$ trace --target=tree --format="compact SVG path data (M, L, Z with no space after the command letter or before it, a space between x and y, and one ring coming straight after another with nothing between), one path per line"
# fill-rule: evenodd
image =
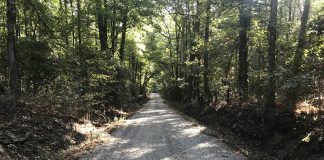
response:
M122 34L120 47L119 54L120 61L123 62L124 60L124 52L125 48L126 36L128 21L128 17L129 7L128 0L126 0L125 7L124 5L125 9L122 12Z
M146 87L153 86L150 82L151 78L160 84L156 85L170 91L164 93L179 93L179 97L175 99L202 106L208 104L213 96L220 101L224 100L229 103L244 102L264 104L269 108L287 101L292 106L302 98L307 99L313 98L314 106L319 96L315 93L322 93L320 87L323 78L322 67L322 47L321 43L323 6L319 1L315 6L310 6L310 0L305 0L304 5L297 0L262 0L256 1L250 0L228 1L200 0L173 0L159 1L143 0L139 1L123 0L96 0L92 1L78 0L67 0L45 1L31 0L19 1L0 2L0 11L5 12L8 4L8 15L0 15L0 63L0 84L4 89L11 88L13 94L20 88L25 93L37 94L45 92L63 79L71 93L78 93L82 90L82 95L95 94L101 95L114 93L122 99L122 91L114 92L94 92L102 83L112 90L118 88L122 90L130 88L146 91ZM143 42L154 39L155 44ZM239 95L238 100L232 95ZM78 55L83 58L76 59ZM309 13L310 8L313 12Z
M107 8L106 0L104 0L104 8L103 10L103 5L102 0L96 0L97 18L98 27L99 31L99 35L100 47L101 51L104 51L108 49L108 44L107 39L108 41L107 33L108 35L107 22L107 15L105 11Z
M81 33L82 35L81 30L81 4L80 0L77 0L77 29L78 43L80 46L82 43L82 38Z
M208 80L209 74L209 54L207 48L208 47L209 35L210 30L209 28L210 22L210 18L211 0L207 0L206 5L205 26L204 41L205 45L204 49L204 55L203 59L204 63L204 72L203 76L204 92L206 99L207 102L211 101L210 100L210 95L209 78Z
M20 94L20 86L19 82L18 71L16 55L16 33L15 35L16 27L16 12L17 14L16 5L16 0L7 0L7 27L8 33L7 42L7 46L9 61L9 78L10 88L11 94L16 95L16 96Z
M304 4L304 8L303 13L301 18L301 22L299 34L297 47L295 53L293 61L293 73L296 77L297 76L301 74L301 67L304 51L306 43L306 38L307 24L309 15L310 5L310 0L305 0ZM291 97L291 101L289 105L292 107L294 107L295 106L298 99L298 91L299 93L298 87L298 83L292 90Z
M116 4L117 6L116 0L113 0L112 12L111 23L111 32L110 36L111 44L111 53L114 54L116 50L117 44L117 39L118 35L116 23L117 15L116 15L117 13L116 8L117 8Z
M271 7L270 11L270 15L268 27L268 90L266 102L266 106L269 107L274 107L275 105L275 99L276 85L275 70L276 64L275 66L276 56L276 51L277 31L277 9L278 1L276 0L271 0L271 4L270 5Z
M251 1L249 0L241 0L240 2L239 15L240 28L239 39L239 58L238 79L238 90L240 101L244 101L247 97L248 89L248 36L248 32L250 25L251 13L251 9L250 4L251 6Z

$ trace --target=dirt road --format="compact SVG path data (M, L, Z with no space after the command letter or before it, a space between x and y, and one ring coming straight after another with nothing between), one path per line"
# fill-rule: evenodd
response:
M115 130L112 134L113 139L109 143L101 145L81 157L82 160L95 160L104 159L113 160L117 159L124 160L130 159L147 160L155 160L159 159L168 160L179 159L188 160L211 159L209 160L224 159L246 159L245 157L229 148L218 139L204 134L201 132L205 129L200 126L196 126L192 123L186 120L180 115L165 104L158 94L151 94L152 99L141 110L128 120L127 120L123 128Z

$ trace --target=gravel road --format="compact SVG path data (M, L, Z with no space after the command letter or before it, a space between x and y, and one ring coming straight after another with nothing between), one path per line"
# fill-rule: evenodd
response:
M204 127L194 125L194 124L186 120L180 115L165 104L158 94L152 93L151 96L151 100L137 113L124 123L126 124L122 128L118 129L111 133L112 139L110 142L101 145L90 151L81 157L82 160L120 160L136 159L139 160L155 160L159 159L166 160L172 160L176 159L187 160L193 160L208 159L212 160L223 159L237 160L246 159L243 155L232 150L216 138L203 134Z

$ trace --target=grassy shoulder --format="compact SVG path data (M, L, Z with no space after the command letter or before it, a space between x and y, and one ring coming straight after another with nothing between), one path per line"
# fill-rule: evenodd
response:
M13 159L76 159L79 155L101 143L106 142L110 140L109 133L123 124L123 121L141 108L144 101L140 103L135 103L131 106L125 107L122 109L110 106L92 106L88 108L76 107L72 109L67 107L46 105L41 103L35 103L27 99L14 100L9 97L2 97L0 100L0 159L6 160Z
M243 107L234 105L228 106L222 106L219 104L216 106L203 107L196 105L167 101L168 105L186 115L195 119L196 122L207 127L208 128L205 133L219 138L234 149L235 149L246 155L250 159L320 159L324 157L323 152L324 147L323 136L324 123L323 118L319 115L315 116L305 116L297 115L284 111L272 111L250 104Z

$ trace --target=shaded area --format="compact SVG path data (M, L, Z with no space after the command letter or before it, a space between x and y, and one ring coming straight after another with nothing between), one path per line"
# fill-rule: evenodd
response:
M6 153L2 154L9 154L10 159L31 159L44 158L46 159L53 158L54 154L53 153L66 149L71 145L75 145L82 142L85 138L84 136L77 132L73 131L72 124L78 121L76 118L66 114L58 114L54 112L48 112L44 106L42 108L11 100L1 100L0 107L0 144Z
M166 106L162 101L158 94L152 94L152 100L147 103L143 109L142 109L129 120L128 120L123 128L112 133L113 140L109 143L99 146L85 155L80 159L152 159L245 159L243 156L230 149L219 140L201 133L204 129L204 127L197 126L183 119L182 116Z
M271 109L254 104L250 104L242 106L235 104L222 106L220 102L215 106L202 107L197 105L188 105L177 103L172 103L172 105L186 114L193 117L203 124L207 125L207 126L223 133L226 139L235 139L235 143L232 145L239 145L244 148L252 151L252 155L248 155L253 159L323 159L324 141L323 142L324 115L322 111L314 112L304 112L296 113L283 109ZM236 140L241 141L241 145Z
M98 143L95 138L92 132L88 134L80 132L75 126L84 126L91 125L92 129L101 129L112 130L113 125L108 125L122 117L126 116L132 112L137 110L141 107L139 104L135 104L131 107L127 107L124 112L122 112L109 105L100 104L99 106L92 106L89 108L70 108L66 106L44 105L23 101L25 100L14 100L9 97L0 97L0 159L53 159L57 159L64 156L71 156L69 155L63 155L62 152L69 149L72 147L78 150L66 154L72 154L75 152L82 152L83 148L78 148L79 146L88 147L84 145L92 145L92 143Z

